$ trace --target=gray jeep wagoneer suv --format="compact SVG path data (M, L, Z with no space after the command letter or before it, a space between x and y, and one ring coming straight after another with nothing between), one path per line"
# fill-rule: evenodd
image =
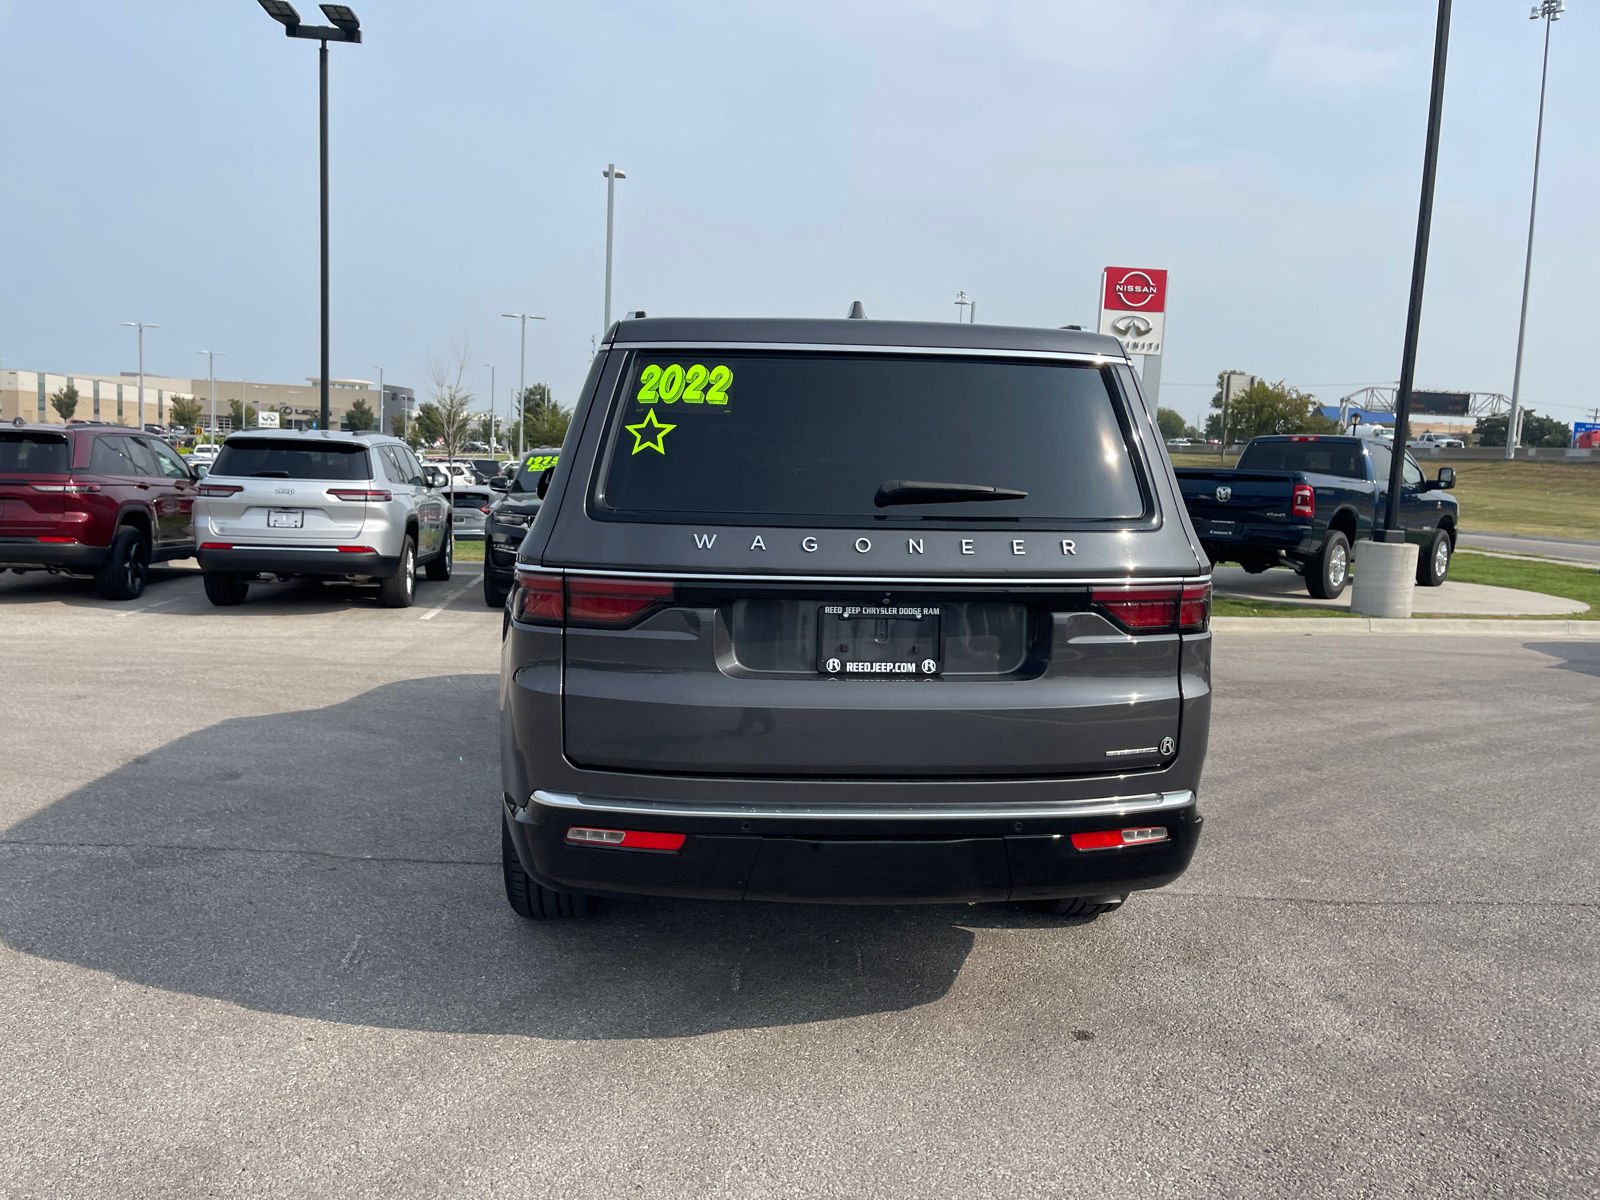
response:
M1196 798L1210 724L1210 578L1149 406L1117 341L1076 331L854 320L633 319L614 325L593 366L541 510L521 545L505 618L502 658L503 859L508 900L526 918L582 915L595 894L860 903L1026 901L1059 914L1095 914L1118 906L1130 891L1166 885L1188 866L1201 827Z

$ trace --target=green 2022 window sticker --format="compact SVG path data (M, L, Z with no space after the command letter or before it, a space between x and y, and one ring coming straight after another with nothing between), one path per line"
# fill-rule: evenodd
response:
M675 363L668 365L648 364L642 370L636 400L642 404L671 403L726 405L729 401L728 390L733 382L733 370L724 364L708 368L700 363L686 367Z

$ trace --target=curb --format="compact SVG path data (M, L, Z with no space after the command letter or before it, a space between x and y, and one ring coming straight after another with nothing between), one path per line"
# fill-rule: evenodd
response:
M1424 618L1404 619L1362 617L1337 618L1213 617L1209 624L1213 633L1255 633L1348 636L1371 634L1436 635L1492 635L1522 637L1570 637L1600 639L1600 621L1447 618L1433 619Z

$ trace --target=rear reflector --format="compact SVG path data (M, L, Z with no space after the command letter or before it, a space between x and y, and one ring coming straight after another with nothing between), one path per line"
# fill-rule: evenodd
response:
M383 490L347 489L339 489L329 488L328 494L337 499L345 501L381 501L386 502L392 499L391 491Z
M199 547L200 550L229 550L233 549L233 544L212 542L210 543L202 543Z
M337 546L337 550L342 553L376 553L375 548L370 546L348 545Z
M1126 846L1164 842L1170 839L1166 827L1143 827L1117 830L1107 830L1070 834L1072 843L1077 850L1092 850L1118 848Z
M200 496L215 498L226 498L244 490L242 485L221 484L206 482L199 485L198 492Z
M1314 489L1308 484L1295 484L1293 491L1291 509L1291 516L1311 518L1314 514Z
M673 833L581 827L572 827L567 831L566 841L588 845L610 848L669 851L680 851L686 839L686 835Z
M60 544L67 544L76 543L78 539L71 537L49 536L36 538L39 543Z
M514 620L537 623L561 624L564 617L563 577L518 569L515 574L515 588L512 599L512 615Z
M668 582L580 577L569 577L567 581L567 617L574 623L611 626L626 624L656 606L670 601L674 594L674 585Z

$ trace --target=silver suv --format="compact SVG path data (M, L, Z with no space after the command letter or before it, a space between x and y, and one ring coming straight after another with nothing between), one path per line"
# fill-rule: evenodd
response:
M414 601L416 567L423 563L429 581L449 580L454 562L448 497L440 490L443 474L424 467L403 441L377 433L252 430L230 436L198 491L194 514L198 557L208 598L216 605L237 605L244 600L250 583L261 575L377 581L384 606L409 607Z

